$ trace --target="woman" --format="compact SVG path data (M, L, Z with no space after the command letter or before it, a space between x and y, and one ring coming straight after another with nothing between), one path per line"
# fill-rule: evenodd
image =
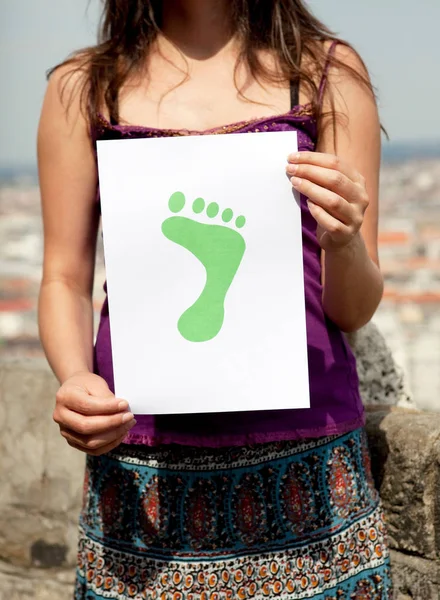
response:
M381 508L371 477L355 363L342 332L355 331L371 318L380 300L383 286L377 255L378 178L380 155L380 130L374 94L363 63L351 47L333 36L309 11L301 0L106 0L99 45L82 51L52 71L41 117L38 146L45 235L45 253L39 312L41 337L49 361L60 382L54 417L69 445L88 454L80 530L76 599L115 598L229 599L270 597L332 599L391 598L389 566ZM126 401L114 397L108 305L104 303L96 344L93 348L92 291L96 238L100 214L95 149L96 140L290 130L298 131L299 149L280 168L280 178L287 174L301 195L311 409L222 414L132 417Z

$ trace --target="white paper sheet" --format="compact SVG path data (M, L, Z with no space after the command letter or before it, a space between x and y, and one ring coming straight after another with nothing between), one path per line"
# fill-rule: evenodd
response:
M285 173L288 154L297 150L296 132L279 132L105 141L98 142L98 154L105 254L116 395L129 401L132 411L137 414L193 413L309 407L309 396L300 208Z

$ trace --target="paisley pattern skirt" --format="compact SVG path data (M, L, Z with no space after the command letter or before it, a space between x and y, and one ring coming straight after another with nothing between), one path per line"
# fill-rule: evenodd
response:
M345 435L317 439L214 449L172 445L156 447L124 445L102 457L88 457L81 519L75 600L94 600L98 599L223 600L276 598L293 600L307 598L319 600L391 600L392 596L386 533L379 499L372 479L365 431L361 429Z

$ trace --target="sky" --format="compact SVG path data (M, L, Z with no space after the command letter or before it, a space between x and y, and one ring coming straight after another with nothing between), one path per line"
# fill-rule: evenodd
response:
M440 0L324 0L310 0L309 4L317 16L342 37L352 43L364 59L379 93L381 119L393 141L415 141L419 142L440 140L440 44L438 34L440 19ZM22 0L16 1L0 0L0 167L35 164L35 142L38 120L46 84L44 72L76 49L94 42L96 32L101 0Z

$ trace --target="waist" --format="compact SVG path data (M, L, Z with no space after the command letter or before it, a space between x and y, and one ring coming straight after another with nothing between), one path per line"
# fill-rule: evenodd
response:
M154 446L177 444L187 446L219 448L230 446L242 446L275 442L302 440L310 438L316 439L333 435L341 435L365 426L365 414L362 408L358 414L356 410L348 412L344 411L345 417L329 406L327 411L314 411L313 418L310 413L311 409L306 409L310 414L299 414L302 410L264 411L244 413L212 413L208 415L184 415L172 416L155 416L141 415L137 416L137 423L126 438L124 443ZM280 413L274 416L274 412Z

